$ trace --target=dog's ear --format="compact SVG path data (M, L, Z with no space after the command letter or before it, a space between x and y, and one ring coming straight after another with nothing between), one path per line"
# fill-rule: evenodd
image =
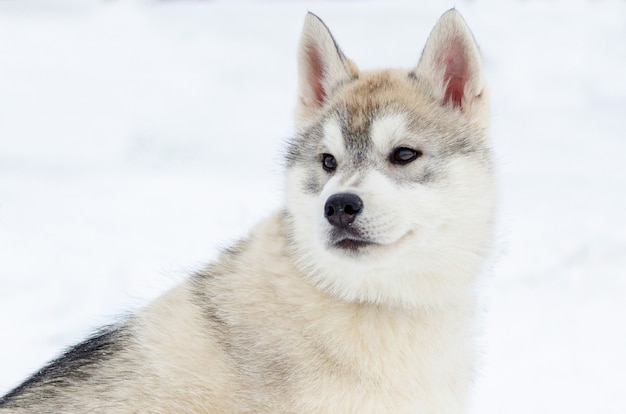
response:
M296 110L296 123L305 122L311 119L330 97L336 87L348 80L358 76L358 69L342 52L339 48L326 25L315 15L309 12L305 19L300 41L298 57L298 68L299 76L298 99Z
M486 91L482 70L482 64L478 48L473 36L461 15L455 9L451 9L442 15L429 37L415 72L418 79L425 79L428 83L434 96L443 105L458 108L470 118L480 117L486 109Z

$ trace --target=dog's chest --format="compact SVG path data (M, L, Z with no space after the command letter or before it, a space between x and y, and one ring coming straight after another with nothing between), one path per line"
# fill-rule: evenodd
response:
M457 324L446 324L448 316L432 315L424 320L394 319L379 326L380 320L365 321L341 332L335 332L334 340L321 338L317 344L313 344L309 360L313 362L298 375L298 389L295 395L296 412L422 413L458 413L465 400L471 372L470 359L471 347L464 329L460 330Z

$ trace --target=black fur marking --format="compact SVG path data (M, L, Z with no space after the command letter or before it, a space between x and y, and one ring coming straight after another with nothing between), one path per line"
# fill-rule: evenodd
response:
M220 314L218 309L214 301L213 296L210 290L212 281L216 276L210 268L194 276L193 299L194 303L202 310L202 314L211 325L221 332L227 328L228 323Z
M214 334L214 338L217 343L226 354L233 356L235 347L232 341L231 331L233 327L224 312L220 307L215 298L216 283L218 278L229 277L229 273L233 269L227 269L221 266L219 262L209 266L204 270L193 277L192 299L194 304L200 309L202 318Z
M306 194L313 195L317 195L322 191L323 187L323 182L315 172L316 171L311 171L304 180L303 185L303 189Z
M320 122L310 127L305 131L296 135L287 141L285 153L285 166L288 168L292 167L298 162L306 161L309 162L317 162L318 158L319 143L323 136L323 123L321 119Z
M371 152L372 145L370 136L370 132L372 121L378 115L378 109L374 110L371 114L364 111L353 113L347 108L342 108L338 113L338 117L340 121L341 129L348 152L351 156L351 161L353 164L353 168L360 168L367 162L368 156Z
M192 278L192 300L195 306L199 308L204 319L217 331L218 335L217 340L227 349L228 345L224 339L229 328L229 324L227 320L223 315L216 302L216 286L220 284L218 279L231 277L238 272L238 264L240 260L250 246L250 241L247 237L239 240L229 247L223 250L217 261L209 265L202 270L196 273Z
M63 389L79 382L85 382L91 378L95 369L101 364L109 360L123 348L124 338L129 335L123 327L105 327L85 341L71 348L60 357L54 360L33 375L23 383L11 391L0 399L0 408L14 406L14 402L19 405L19 400L22 395L33 393L38 394L38 398L53 398Z

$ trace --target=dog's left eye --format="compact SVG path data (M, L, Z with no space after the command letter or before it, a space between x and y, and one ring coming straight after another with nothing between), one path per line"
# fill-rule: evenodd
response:
M394 150L390 156L390 161L395 164L407 164L413 161L421 156L423 152L405 147L401 147Z

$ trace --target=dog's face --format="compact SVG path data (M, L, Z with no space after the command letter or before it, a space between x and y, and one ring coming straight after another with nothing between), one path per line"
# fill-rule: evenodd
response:
M489 146L486 137L486 96L480 75L476 48L464 24L455 11L452 16L443 17L438 26L448 37L434 31L418 67L410 71L394 70L360 72L340 51L323 23L312 15L308 15L303 33L300 55L300 96L297 121L298 133L290 145L287 156L287 208L292 221L292 242L301 266L321 288L346 300L374 302L402 306L434 304L441 300L441 290L455 291L450 285L463 280L458 270L479 263L488 244L492 205L492 184Z

